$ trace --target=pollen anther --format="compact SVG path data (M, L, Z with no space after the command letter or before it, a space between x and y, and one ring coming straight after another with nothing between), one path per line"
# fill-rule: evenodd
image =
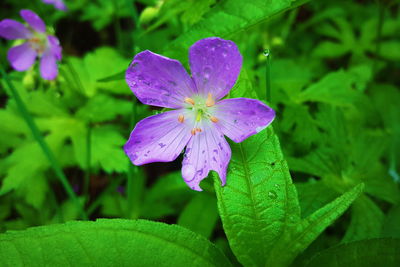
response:
M181 123L185 122L184 121L184 114L183 116L182 114L178 116L178 121Z
M187 103L193 105L195 105L195 101L191 98L187 97L183 100Z
M206 103L205 103L207 107L209 107L214 106L215 102L213 98L212 99L212 94L210 93L209 92L206 100Z
M216 116L212 116L211 115L210 120L215 123L219 121L218 118L214 117Z
M195 135L197 131L196 132L196 128L194 128L191 130L191 134L194 136Z

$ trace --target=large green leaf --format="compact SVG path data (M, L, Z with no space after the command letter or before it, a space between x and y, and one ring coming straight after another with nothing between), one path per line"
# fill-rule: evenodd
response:
M167 46L166 50L170 56L186 61L187 59L187 48L198 40L206 37L215 36L223 38L227 38L240 31L252 26L293 7L308 1L300 0L258 0L248 1L226 0L224 1L220 1L217 5L204 15L204 19L193 25L189 30L182 34L173 42Z
M140 220L134 221L117 219L113 220L103 220L93 222L72 222L60 225L44 226L17 232L9 232L0 236L0 256L3 266L230 266L229 262L223 254L214 245L204 238L179 226Z
M381 266L389 267L390 266L400 266L400 239L369 239L371 240L366 240L349 243L328 249L316 255L306 266L320 266L329 267L350 266L354 267Z
M282 235L280 240L273 246L272 251L270 251L268 260L266 264L268 266L286 266L292 262L296 256L306 248L331 224L342 214L361 193L365 185L360 184L328 204L313 213L298 224L290 229Z
M228 170L226 186L222 187L218 181L215 185L218 201L218 205L225 232L229 240L230 245L238 260L245 266L263 266L271 250L289 226L300 221L300 210L295 188L291 180L288 168L280 149L278 140L271 127L239 144L232 145L232 158Z
M384 219L384 214L377 204L367 196L363 195L354 202L351 208L351 221L349 227L348 227L343 241L347 242L381 237L381 233L383 225Z

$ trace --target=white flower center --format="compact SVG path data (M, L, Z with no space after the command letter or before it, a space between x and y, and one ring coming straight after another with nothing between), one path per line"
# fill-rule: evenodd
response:
M28 41L32 49L36 51L38 55L42 55L48 46L47 34L39 33L35 32L33 36Z
M190 105L189 108L190 109L194 112L195 120L195 124L192 130L191 129L191 134L194 135L199 132L202 132L202 130L198 125L202 118L208 119L214 123L216 123L219 121L216 117L211 114L209 108L213 107L215 105L215 101L211 93L208 93L207 99L202 98L204 97L197 96L192 98L186 97L183 101ZM184 121L184 114L183 116L182 114L178 116L178 121L181 123L185 122Z

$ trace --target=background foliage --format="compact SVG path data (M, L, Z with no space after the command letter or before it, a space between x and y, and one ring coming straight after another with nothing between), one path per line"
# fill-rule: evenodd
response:
M247 266L286 266L291 264L303 266L357 266L362 264L394 266L400 262L400 194L399 189L400 119L400 13L399 2L394 0L358 1L310 1L164 0L97 0L65 1L69 10L63 13L37 0L5 0L0 6L1 18L20 19L18 13L21 8L30 8L42 17L60 39L64 55L57 80L48 83L39 77L37 67L21 73L10 70L5 53L14 43L1 41L0 62L37 126L61 170L74 190L75 199L68 193L29 127L7 80L2 75L0 97L0 231L21 230L34 226L42 227L0 235L0 258L7 258L11 266L53 261L61 250L64 254L54 264L65 264L67 258L82 264L110 263L122 265L134 262L142 265L151 263L208 266L242 265ZM146 49L178 59L187 67L188 48L196 41L209 35L234 40L244 57L243 71L229 97L250 97L267 101L278 113L272 127L238 145L232 143L232 160L229 166L227 187L222 187L210 177L201 184L204 192L192 192L181 179L180 161L133 167L121 149L136 121L161 111L138 103L123 79L123 74L135 54ZM102 218L146 219L142 220L102 220L95 222L70 222L64 225L52 225L85 218L80 206L90 221ZM41 246L55 245L44 257ZM99 238L95 231L101 231L105 235ZM143 262L134 261L140 253ZM171 226L146 220L178 225ZM159 251L156 257L148 251ZM269 58L263 53L268 48Z

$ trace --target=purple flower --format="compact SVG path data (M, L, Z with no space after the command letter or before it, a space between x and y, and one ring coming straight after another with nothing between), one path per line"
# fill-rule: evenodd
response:
M238 143L262 130L272 122L275 116L275 112L259 100L243 98L225 99L221 100L231 89L237 80L242 64L242 57L236 45L231 41L214 37L200 40L190 48L189 61L193 77L189 76L179 61L167 58L148 51L144 51L136 55L126 73L126 81L133 92L142 103L155 106L176 109L143 119L137 124L124 147L125 152L136 166L153 162L167 162L175 160L186 145L182 168L182 176L190 188L201 192L199 184L201 180L208 176L209 171L213 170L217 172L223 185L225 185L227 167L231 157L231 150L223 135Z
M24 71L30 68L34 64L36 57L40 57L40 72L42 77L47 80L54 80L58 74L57 60L61 60L62 55L61 51L62 49L56 36L46 34L46 25L37 14L30 10L21 10L20 13L21 17L28 23L28 26L11 19L3 19L0 23L0 37L10 40L21 39L27 40L23 44L13 47L8 51L7 58L14 69L18 71Z
M43 3L50 4L54 5L55 8L60 10L65 11L67 10L67 8L63 0L42 0Z

